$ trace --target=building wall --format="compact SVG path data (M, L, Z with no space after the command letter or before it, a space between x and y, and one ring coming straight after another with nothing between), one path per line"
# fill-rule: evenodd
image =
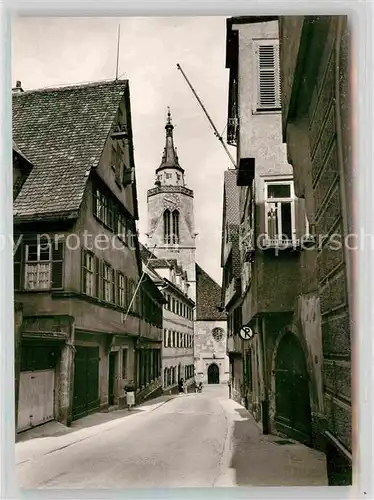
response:
M281 112L263 113L255 111L257 99L257 89L255 51L254 39L278 39L278 21L250 24L233 24L233 29L239 30L239 49L238 53L239 67L239 89L238 93L239 115L239 145L237 151L238 158L255 157L255 174L254 187L255 233L257 238L265 232L264 188L265 179L276 179L280 176L287 176L292 179L292 167L287 161L287 154L286 145L282 143ZM258 250L252 269L252 287L245 297L243 304L243 324L248 323L256 313L263 311L270 311L289 310L298 288L298 260L293 256L268 257ZM247 204L251 202L250 187L245 186L241 188L240 198L241 218L243 219ZM282 283L282 294L279 293L277 283Z
M194 331L193 320L181 316L164 307L163 317L164 339L162 346L162 374L164 374L165 369L172 367L176 367L176 382L175 380L174 389L178 384L178 368L180 365L180 373L182 378L185 378L185 367L188 366L194 365L194 345L192 342L192 347L165 347L165 335L169 330L185 334L191 335L193 340ZM180 295L173 294L171 288L169 288L167 293L172 297L178 298L178 300L181 300ZM163 389L168 391L173 389L173 386L166 386L163 379Z
M227 335L227 321L195 321L195 364L196 376L198 381L202 380L204 384L208 384L208 376L207 371L210 364L214 362L219 366L220 379L220 383L227 383L229 380L229 361L226 353ZM217 327L219 327L223 329L225 333L222 339L218 342L212 337L212 330Z
M347 235L352 227L352 215L350 191L351 185L351 134L349 112L350 103L349 82L349 35L346 17L327 16L314 21L315 31L309 36L310 46L304 53L300 48L300 22L293 17L282 18L281 27L283 48L282 53L282 79L285 89L284 133L301 193L305 196L307 204L313 206L317 237L330 234ZM323 361L324 408L327 430L326 437L333 436L341 445L334 444L333 439L326 439L329 480L330 484L350 484L350 454L352 450L351 421L351 342L350 309L352 288L351 281L351 256L341 247L325 243L316 257L315 267L320 303ZM304 77L305 87L310 92L301 96L306 106L292 109L290 104L292 95L291 82ZM294 72L297 60L305 58L304 74L299 75ZM293 47L289 47L289 41L294 39ZM346 450L342 455L339 446ZM339 73L335 70L339 64ZM307 27L304 21L303 30Z
M85 194L83 199L79 216L73 230L74 234L78 235L81 246L86 247L94 252L96 256L105 260L115 269L121 270L127 276L136 281L139 277L139 270L136 255L135 248L130 248L121 244L120 240L93 215L93 184L91 179L87 184ZM72 238L71 244L72 250L66 249L65 276L67 280L66 284L68 289L81 292L81 247L75 249L74 239Z
M241 158L256 157L256 171L260 177L263 174L267 175L292 174L292 167L287 162L286 145L282 144L281 131L281 124L282 116L280 112L274 113L259 113L255 111L257 96L256 70L253 39L278 39L278 24L276 20L271 22L250 24L233 24L233 30L239 30L239 88L238 95L240 132L238 152Z
M21 303L15 301L14 306L14 359L15 363L14 367L15 379L15 426L17 429L18 409L19 385L20 380L21 362L21 339L22 333L23 311L23 307Z
M134 197L133 185L129 184L128 186L118 185L115 179L115 173L112 167L112 145L115 146L118 141L109 137L104 147L100 161L95 170L112 192L131 214L134 215L134 205L136 201ZM123 122L127 129L131 129L131 125L129 117L129 108L130 104L125 94L121 100L119 107L123 115ZM128 169L131 165L131 153L129 147L129 141L122 141L124 157L123 160Z
M315 263L317 253L313 251L285 252L280 250L278 254L256 248L253 264L242 263L242 274L245 278L242 283L243 303L242 310L243 324L250 323L256 333L253 339L243 347L243 372L247 371L245 356L249 355L251 378L243 388L242 395L257 420L270 427L271 431L276 432L275 421L276 408L275 399L275 364L279 342L286 331L292 331L298 338L303 347L310 380L310 399L313 416L320 420L323 409L321 377L322 359L321 324ZM238 159L249 157L255 158L255 178L252 187L241 187L240 207L242 222L252 223L255 233L255 245L261 244L261 237L265 232L265 181L286 179L295 181L295 194L300 193L288 155L287 145L282 142L282 112L256 112L257 92L256 66L254 53L255 47L254 40L267 38L277 40L279 36L278 21L263 23L233 24L233 29L239 29L238 61L239 73L238 107L239 111L239 137L237 153ZM307 207L304 199L296 198L295 203L295 220L296 238L301 238L306 232L306 215ZM269 405L269 417L267 423L263 405L267 401ZM296 22L295 29L300 29Z

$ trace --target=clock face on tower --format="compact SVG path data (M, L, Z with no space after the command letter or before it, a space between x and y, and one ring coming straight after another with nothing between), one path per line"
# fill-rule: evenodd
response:
M167 194L164 199L164 204L165 208L177 208L179 205L179 200L177 196L173 194Z

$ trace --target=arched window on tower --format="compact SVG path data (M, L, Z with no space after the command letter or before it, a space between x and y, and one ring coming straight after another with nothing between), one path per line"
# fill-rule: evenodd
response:
M164 212L163 216L164 222L164 243L166 244L170 244L171 242L171 232L170 221L171 215L169 210L167 208Z
M179 244L179 212L176 210L174 210L172 214L173 231L172 236L172 243L175 244Z

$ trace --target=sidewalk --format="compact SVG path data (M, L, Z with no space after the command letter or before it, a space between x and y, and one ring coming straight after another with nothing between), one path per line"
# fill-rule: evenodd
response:
M327 481L325 455L294 440L273 435L263 435L261 430L249 411L239 404L232 400L219 400L227 414L230 424L230 429L226 441L225 459L226 472L217 486L229 486L234 483L238 486L327 486Z
M136 415L154 410L171 400L179 396L177 395L164 395L148 401L134 407L130 411L126 409L107 412L98 412L75 421L73 421L71 426L67 427L57 421L52 421L40 426L31 429L17 435L15 450L16 460L16 465L33 459L39 456L47 454L59 449L65 448L73 444L84 440L121 424L124 418L130 418Z

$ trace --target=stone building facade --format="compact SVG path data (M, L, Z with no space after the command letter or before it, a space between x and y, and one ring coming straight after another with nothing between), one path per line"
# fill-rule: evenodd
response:
M296 195L305 200L309 220L318 244L318 252L309 256L303 267L303 288L306 298L298 309L300 328L307 330L307 335L315 338L314 329L321 330L321 340L322 356L312 357L311 362L319 370L318 387L323 387L321 406L323 410L319 428L321 438L327 457L329 485L346 485L352 482L352 406L351 383L352 309L353 286L352 279L353 256L342 238L354 232L352 202L352 166L351 151L352 147L350 73L350 37L347 16L287 16L280 18L281 65L280 70L283 93L282 113L283 121L283 139L287 145L289 162L293 167Z
M226 353L226 315L218 311L221 304L221 288L196 262L196 237L194 217L194 192L186 186L184 169L181 167L174 143L173 132L174 128L169 110L165 128L166 134L165 146L160 166L156 170L155 187L148 190L148 238L147 247L157 258L169 261L175 260L177 264L186 275L186 289L187 297L195 304L193 317L194 323L194 342L195 376L205 382L227 382L228 376L228 359Z

